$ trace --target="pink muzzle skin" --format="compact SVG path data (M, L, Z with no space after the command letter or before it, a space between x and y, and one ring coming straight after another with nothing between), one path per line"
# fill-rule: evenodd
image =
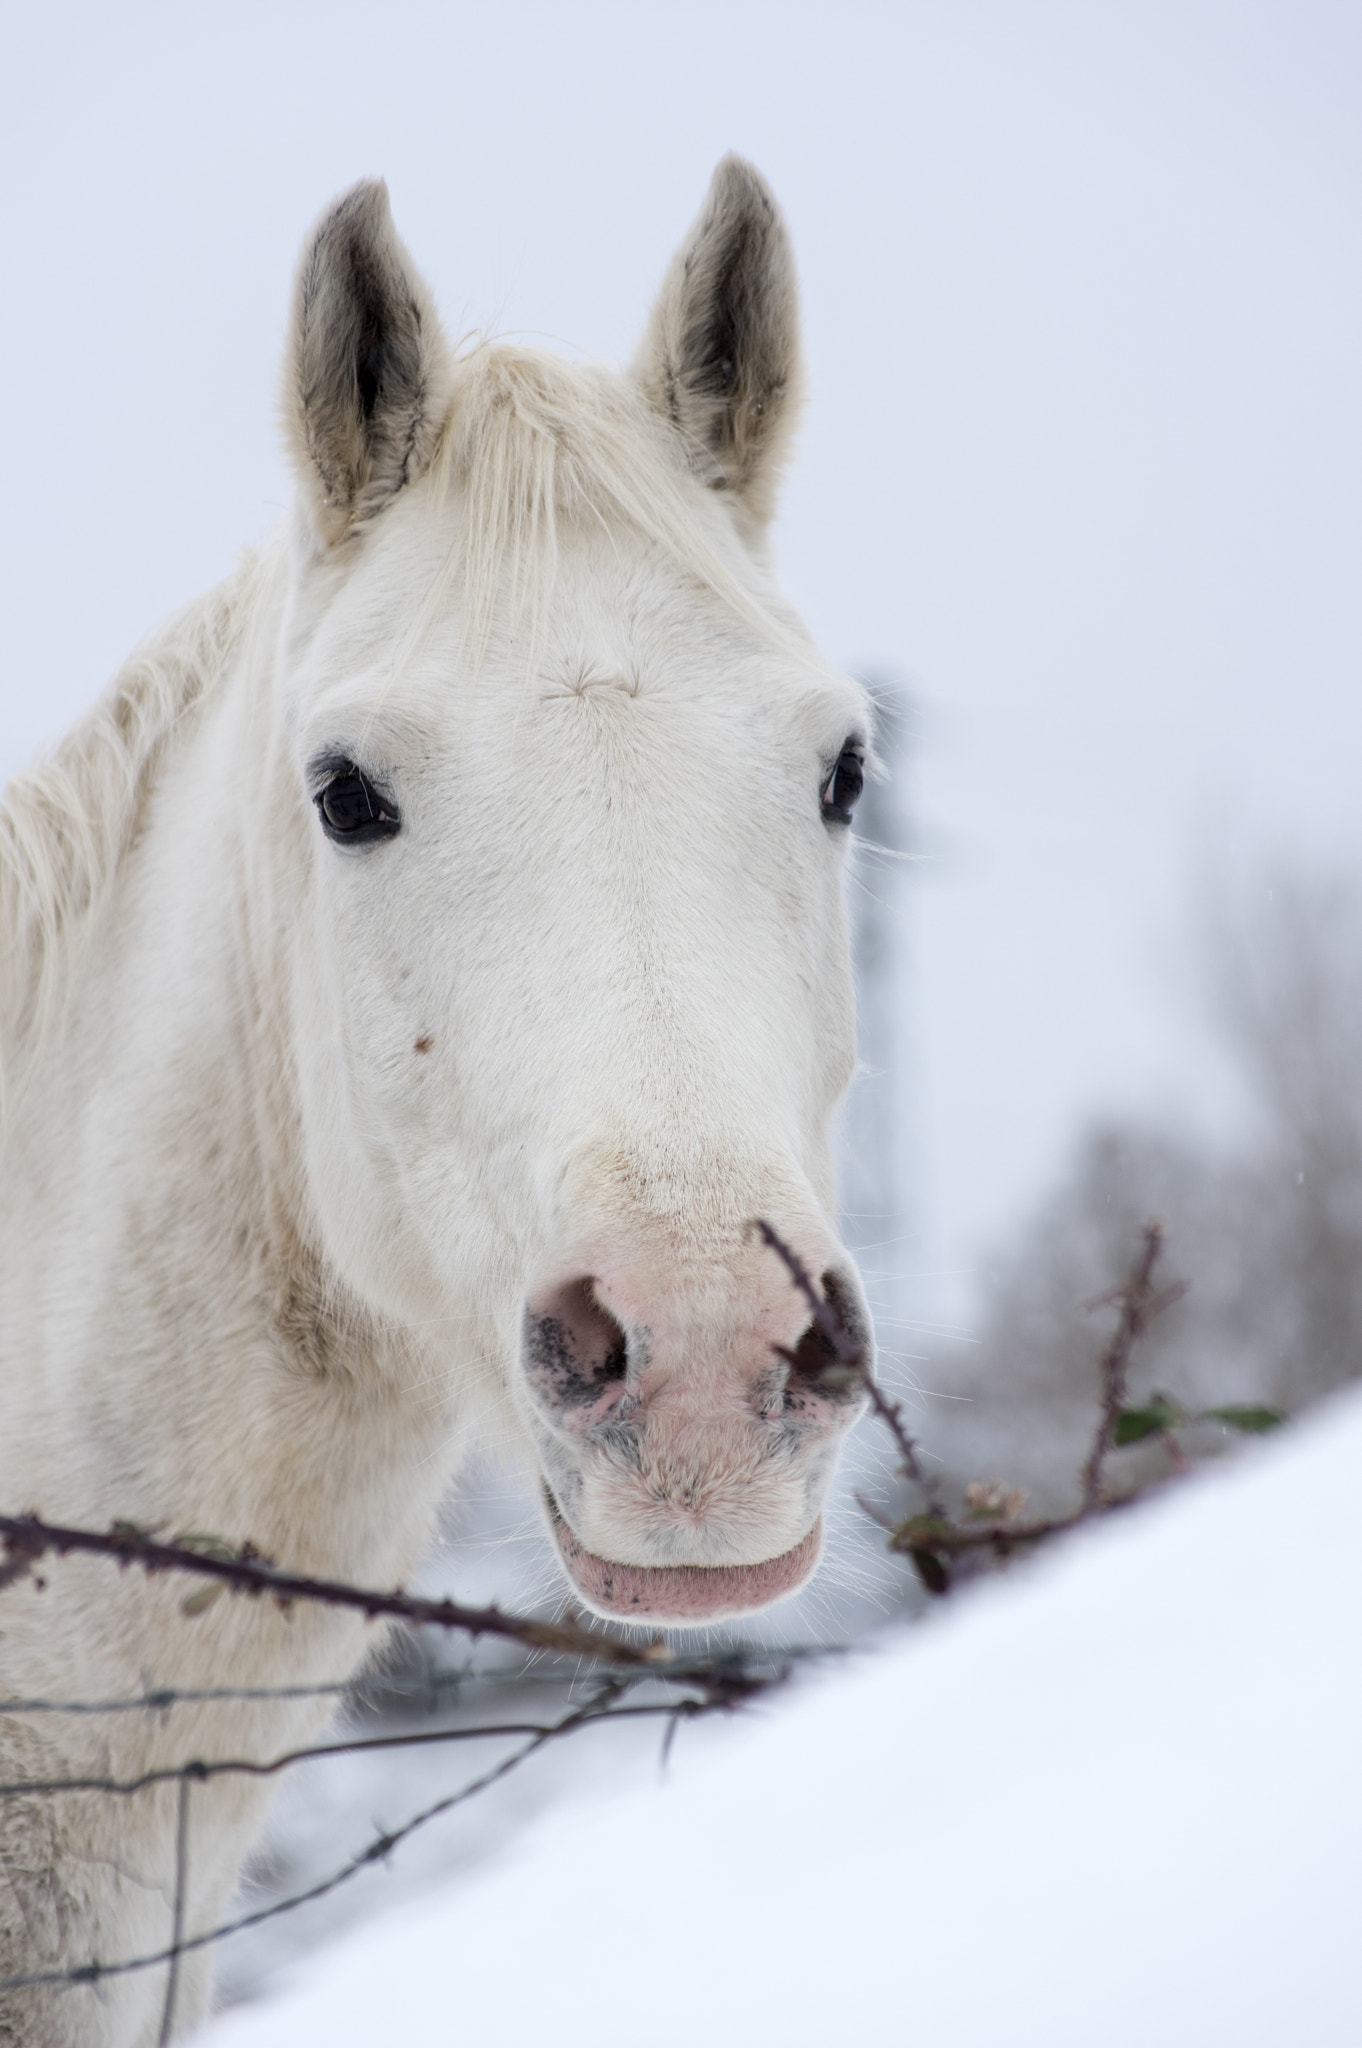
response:
M821 1515L801 1542L780 1556L751 1565L720 1567L690 1566L648 1567L605 1559L585 1548L565 1521L545 1491L558 1552L576 1589L590 1607L604 1617L631 1622L681 1626L713 1624L755 1612L796 1591L813 1573L822 1550L823 1524Z

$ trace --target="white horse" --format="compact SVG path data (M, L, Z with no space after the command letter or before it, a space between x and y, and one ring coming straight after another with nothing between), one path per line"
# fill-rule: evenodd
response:
M799 385L794 274L783 221L758 175L729 158L666 278L637 362L623 378L504 344L450 351L376 183L357 186L320 221L298 269L285 389L298 500L286 533L150 643L51 758L12 783L0 821L4 1129L0 1169L0 1508L103 1528L114 1519L250 1542L289 1568L386 1585L413 1569L470 1436L487 1427L515 1436L539 1478L549 1533L577 1597L601 1615L689 1625L753 1610L799 1586L818 1561L821 1499L858 1395L827 1391L807 1308L750 1226L767 1217L862 1331L866 1308L834 1225L827 1125L854 1061L843 866L870 733L863 692L825 666L777 592L762 547ZM226 1598L191 1618L179 1585L73 1557L0 1592L0 1696L110 1696L143 1686L281 1685L347 1673L375 1639L361 1619ZM0 1801L0 1976L156 1952L171 1936L176 1793ZM267 1754L316 1728L310 1704L62 1720L0 1716L0 1780L93 1769L123 1775L197 1755ZM163 1967L76 1989L0 1995L0 2041L28 2048L155 2041L166 1983ZM186 1933L215 1925L259 1820L259 1792L223 1779L196 1789ZM204 2010L207 1960L185 1960L176 2026Z

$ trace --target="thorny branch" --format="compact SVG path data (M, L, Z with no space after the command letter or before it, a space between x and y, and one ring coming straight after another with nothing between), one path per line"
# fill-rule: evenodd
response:
M837 1365L823 1370L824 1383L834 1384L832 1373L841 1372L845 1384L857 1379L868 1396L872 1410L889 1431L899 1451L902 1474L916 1484L934 1512L941 1508L937 1481L924 1468L921 1450L903 1420L901 1404L887 1396L870 1369L865 1346L855 1340L838 1305L821 1295L800 1258L768 1222L759 1218L754 1226L763 1241L785 1265L797 1290L803 1295L810 1308L815 1326L833 1349ZM783 1347L775 1347L782 1357L790 1357Z
M1151 1221L1142 1229L1140 1248L1128 1276L1118 1288L1084 1305L1090 1310L1112 1305L1118 1307L1117 1325L1099 1360L1099 1414L1092 1444L1081 1473L1081 1505L1071 1514L1022 1522L1016 1512L1023 1496L1000 1489L970 1489L983 1497L972 1502L966 1497L969 1520L952 1516L940 1485L924 1472L919 1449L903 1423L900 1405L883 1394L869 1369L865 1351L848 1328L838 1303L821 1295L801 1261L770 1225L761 1220L756 1227L763 1240L781 1259L810 1306L816 1325L834 1351L836 1365L823 1369L825 1381L835 1373L860 1380L878 1417L887 1427L899 1453L899 1473L917 1486L926 1508L896 1522L884 1522L891 1548L909 1555L925 1588L937 1597L949 1591L954 1560L985 1551L1000 1559L1067 1531L1097 1513L1125 1504L1103 1497L1103 1470L1125 1407L1128 1372L1133 1348L1155 1317L1187 1291L1182 1281L1156 1291L1153 1274L1164 1243L1161 1224ZM1186 1466L1179 1448L1165 1429L1174 1470ZM1236 1410L1207 1411L1229 1421ZM1242 1411L1267 1417L1274 1411ZM1263 1426L1241 1420L1236 1426Z
M1100 1415L1082 1476L1082 1516L1089 1516L1101 1507L1103 1467L1125 1399L1128 1370L1133 1347L1156 1316L1186 1293L1186 1283L1178 1282L1156 1293L1152 1276L1163 1246L1163 1226L1152 1220L1141 1229L1141 1248L1122 1287L1083 1304L1089 1312L1112 1304L1119 1307L1118 1322L1100 1360Z
M182 1542L164 1542L132 1523L116 1523L106 1532L50 1524L36 1515L0 1516L0 1542L8 1553L8 1563L0 1569L0 1585L24 1575L45 1555L77 1552L114 1558L124 1565L136 1564L149 1574L172 1571L196 1575L251 1596L268 1595L284 1608L299 1600L355 1610L370 1619L397 1618L413 1626L429 1625L510 1639L535 1650L589 1657L598 1662L627 1667L654 1667L671 1662L671 1653L660 1643L641 1644L572 1622L550 1622L507 1614L494 1605L475 1609L446 1598L425 1598L399 1590L385 1592L283 1570L247 1545L237 1552L194 1548Z

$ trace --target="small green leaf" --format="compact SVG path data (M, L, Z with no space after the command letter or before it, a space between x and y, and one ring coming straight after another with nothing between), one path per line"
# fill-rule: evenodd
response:
M890 1548L908 1554L918 1547L940 1550L948 1547L951 1531L946 1522L929 1513L921 1512L910 1516L895 1526L890 1539Z
M218 1561L227 1562L236 1562L240 1553L224 1539L212 1534L192 1531L177 1533L172 1540L176 1546Z
M1218 1421L1231 1428L1247 1433L1266 1433L1283 1425L1287 1418L1282 1411L1267 1405L1243 1404L1230 1404L1201 1412L1197 1419Z
M1121 1410L1113 1424L1112 1441L1118 1447L1132 1445L1160 1432L1176 1427L1183 1419L1178 1410L1162 1396L1156 1394L1145 1407Z
M921 1513L910 1517L895 1527L889 1538L889 1549L909 1556L924 1586L935 1595L944 1595L950 1587L946 1558L951 1533L948 1523L929 1513Z
M928 1592L938 1597L946 1594L949 1589L949 1579L946 1567L942 1559L936 1552L921 1545L912 1545L909 1553L920 1580Z
M226 1589L221 1581L215 1581L202 1586L181 1601L181 1614L187 1617L193 1618L206 1611Z

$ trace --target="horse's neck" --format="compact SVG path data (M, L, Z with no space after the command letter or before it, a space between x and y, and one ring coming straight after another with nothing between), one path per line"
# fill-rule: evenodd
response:
M67 993L62 1030L30 1073L7 1140L0 1289L0 1381L20 1422L0 1447L0 1496L83 1522L127 1518L247 1540L301 1568L387 1579L409 1568L434 1509L442 1469L424 1451L450 1433L450 1418L409 1397L413 1384L432 1379L409 1336L368 1318L326 1265L310 1231L301 1192L285 996L256 930L246 826L265 680L242 669L187 718L166 749L137 840L112 881Z

